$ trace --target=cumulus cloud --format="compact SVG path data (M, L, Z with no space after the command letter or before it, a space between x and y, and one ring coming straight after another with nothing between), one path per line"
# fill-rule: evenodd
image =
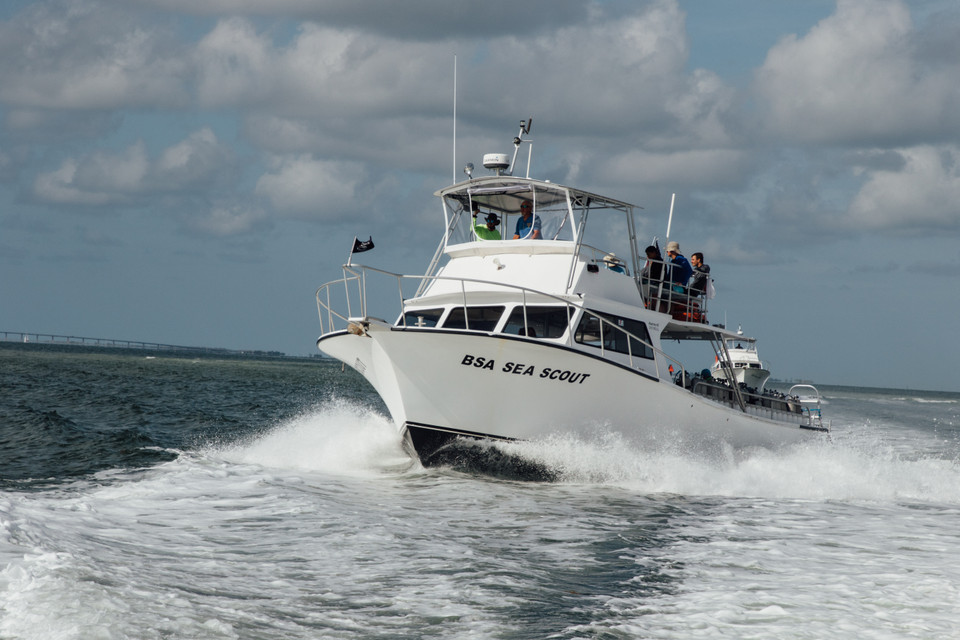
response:
M250 105L266 118L294 120L293 130L307 121L320 125L346 118L356 126L358 117L449 120L451 111L452 51L460 51L460 113L465 121L489 123L496 119L517 120L532 114L553 125L560 136L591 131L619 141L625 136L661 147L680 144L714 145L730 143L727 121L735 104L734 93L716 74L703 70L685 72L688 54L683 15L675 2L661 0L643 5L628 15L597 9L581 22L520 38L508 30L496 37L436 42L372 37L362 31L309 22L300 24L290 42L274 43L269 32L258 32L250 20L236 17L222 20L196 45L197 94L202 104L213 107Z
M24 108L65 109L109 109L125 106L176 106L185 104L187 95L183 82L186 69L171 35L157 26L144 27L123 10L105 11L102 4L86 0L40 3L30 6L8 22L0 22L0 102Z
M881 169L870 172L869 177L853 199L847 212L847 223L858 230L882 230L915 233L935 231L956 235L960 226L960 148L953 146L940 147L926 145L898 150L904 165L898 168Z
M77 171L78 163L71 158L62 163L60 168L51 172L41 174L35 179L33 187L34 195L41 201L53 204L88 205L102 205L119 201L119 197L113 194L95 191L88 188L80 188L76 186Z
M836 12L820 22L804 36L786 36L770 50L763 65L756 73L755 91L766 111L768 131L779 139L807 143L856 144L903 144L905 140L930 139L941 135L946 126L956 138L960 128L960 69L956 65L934 66L925 63L918 50L926 35L916 30L908 7L900 0L839 0Z
M133 204L147 196L168 193L181 193L203 188L211 182L219 180L232 170L232 153L218 141L210 129L202 129L162 151L157 159L150 159L144 141L138 141L119 152L95 151L79 159L69 157L54 171L40 173L34 181L33 194L41 202L84 205Z
M345 219L370 199L360 192L363 173L362 166L357 163L343 163L313 158L307 155L292 157L274 158L272 171L260 177L256 186L256 194L266 199L280 212L290 216L332 221Z
M35 173L32 192L37 200L64 206L142 205L160 197L166 206L233 201L227 189L240 188L258 207L204 204L192 227L209 233L240 234L277 215L324 221L342 220L375 202L388 180L445 180L450 163L453 51L458 52L458 155L477 164L480 153L505 150L520 118L535 116L535 172L556 171L548 177L610 188L622 199L650 201L646 190L678 189L705 203L718 192L742 191L736 211L751 222L836 224L837 212L847 210L852 220L874 206L882 177L944 190L953 169L914 157L932 139L948 139L960 130L958 67L938 62L953 44L946 21L937 22L934 45L902 1L839 0L836 11L805 33L782 38L768 53L747 96L711 69L691 69L684 11L676 0L590 4L568 1L511 8L510 18L490 4L455 8L436 0L384 3L374 10L346 0L281 0L268 6L248 0L183 1L53 0L27 7L0 28L0 104L5 105L4 128L9 136L46 145L64 159L58 168ZM174 118L169 108L185 106L222 123L238 123L239 143L218 139L208 127L154 153L141 141L121 150L63 151L62 140L105 136L127 126L119 115L142 105ZM143 6L212 17L188 35L136 11ZM403 22L416 15L436 17L426 36ZM250 163L240 172L239 144ZM876 228L896 227L891 210L887 219ZM801 150L793 154L771 151L785 145ZM836 161L837 147L847 154L846 166ZM542 16L540 22L522 19L531 11ZM475 17L476 31L460 27Z
M498 14L488 5L463 11L499 16L493 37L480 30L457 37L435 26L430 37L413 39L405 28L391 29L388 17L399 10L388 2L377 13L348 2L301 3L294 1L271 5L271 15L282 13L304 19L289 32L240 15L261 13L257 4L229 0L193 9L160 0L146 4L216 16L223 10L235 15L218 19L195 43L177 43L175 32L136 15L130 4L91 0L61 4L55 0L21 12L2 27L8 58L0 66L0 100L16 108L5 124L35 142L51 125L74 136L103 136L122 125L109 113L141 105L159 108L189 104L221 114L234 114L244 122L243 132L258 151L361 162L369 172L403 165L406 170L435 172L447 163L450 143L452 51L460 51L460 148L488 151L509 140L515 121L533 114L556 148L582 155L586 174L600 165L595 158L628 145L668 154L723 149L735 143L729 126L736 103L735 93L715 74L706 70L686 71L688 48L682 11L674 0L589 6L574 2L552 3L546 19L541 5L536 22L522 19L534 9L526 6ZM122 202L139 193L215 185L199 139L193 141L194 164L175 166L148 159L143 175L117 182L142 161L144 150L94 154L66 161L59 172L38 175L34 191L40 199L57 197L59 202ZM306 205L271 186L281 175L265 176L255 189L285 211L305 211ZM465 17L444 3L416 0L405 11ZM684 174L708 185L728 179L729 166L715 174L702 165L699 172ZM111 174L110 163L132 163ZM218 142L209 151L214 154L226 146Z
M204 128L190 134L187 138L163 150L153 165L151 180L154 189L166 191L202 189L218 182L227 182L234 169L235 161L233 150L219 140L211 129Z

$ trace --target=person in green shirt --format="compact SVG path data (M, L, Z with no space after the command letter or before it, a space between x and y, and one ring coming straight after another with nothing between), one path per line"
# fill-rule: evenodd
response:
M485 224L477 224L477 219L479 211L478 205L474 203L473 211L472 218L473 216L474 230L477 238L483 240L498 240L502 239L499 231L496 227L500 225L500 220L497 214L492 212L488 213L485 219Z

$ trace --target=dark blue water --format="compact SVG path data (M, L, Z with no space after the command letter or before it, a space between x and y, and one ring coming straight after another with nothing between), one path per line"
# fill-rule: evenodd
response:
M0 344L0 487L42 485L107 469L142 467L174 459L179 451L195 449L214 443L229 443L260 432L330 397L365 400L375 406L377 402L360 377L330 360L282 360L174 358L140 352L50 345Z
M555 470L555 482L519 482L453 469L424 469L406 455L379 399L356 373L328 360L179 359L157 354L0 343L0 639L116 638L546 638L954 638L960 611L960 394L826 387L824 414L834 425L833 439L779 451L732 452L727 460L702 460L675 452L636 450L612 434L503 445L503 452Z

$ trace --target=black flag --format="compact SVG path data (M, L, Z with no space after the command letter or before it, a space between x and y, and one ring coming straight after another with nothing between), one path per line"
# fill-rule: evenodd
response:
M367 251L373 249L375 245L372 240L372 236L366 241L361 241L355 237L355 240L352 252L357 253Z

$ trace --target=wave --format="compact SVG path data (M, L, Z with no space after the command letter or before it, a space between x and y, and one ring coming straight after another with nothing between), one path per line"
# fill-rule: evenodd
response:
M428 471L441 481L446 472L469 473L480 482L504 479L525 479L515 469L531 468L539 471L534 479L560 483L616 485L641 493L828 501L906 502L960 504L960 466L957 455L948 452L912 454L868 430L850 430L846 433L776 450L723 448L708 453L687 451L677 446L645 447L630 442L615 433L598 431L592 438L565 434L530 442L468 442L467 448L486 457L465 467L454 465ZM243 442L210 448L203 453L233 464L251 464L269 468L353 476L381 476L385 474L424 474L424 468L406 452L390 417L353 400L333 400L312 408L294 418L271 427ZM484 468L483 460L494 460L494 468Z
M619 485L642 493L826 501L860 501L894 503L906 502L960 504L960 465L957 460L927 455L912 459L877 440L853 441L848 442L819 440L775 450L755 449L736 451L729 447L718 455L700 455L664 448L657 451L635 447L614 434L604 434L592 440L560 436L537 442L497 444L506 451L555 471L558 482Z
M348 400L334 399L307 410L294 418L287 420L241 442L225 446L213 446L207 452L230 462L275 468L330 472L338 474L366 475L407 468L415 462L403 450L400 437L390 418L367 406Z

